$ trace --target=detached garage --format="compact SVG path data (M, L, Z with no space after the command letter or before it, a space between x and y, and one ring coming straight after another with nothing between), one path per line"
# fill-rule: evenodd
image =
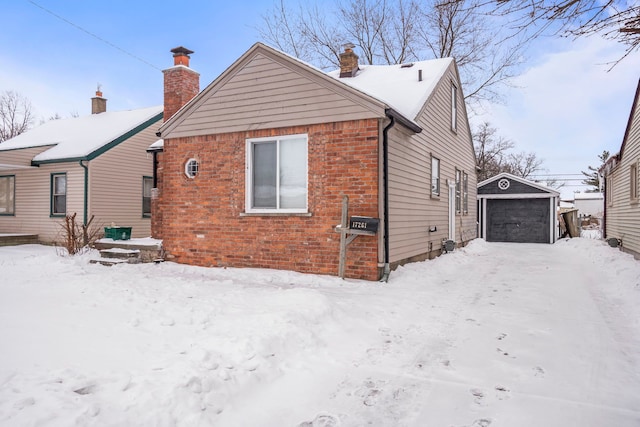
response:
M534 182L506 173L502 173L478 184L478 212L479 236L489 242L544 243L554 243L556 239L557 222L556 209L559 198L559 192Z

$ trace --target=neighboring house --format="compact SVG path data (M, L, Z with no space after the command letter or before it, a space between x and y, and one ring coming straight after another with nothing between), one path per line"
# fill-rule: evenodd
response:
M556 209L559 203L559 192L538 183L506 173L501 173L478 184L479 237L491 242L538 243L555 243L558 227Z
M157 197L154 201L154 237L161 237L169 258L178 262L206 266L274 268L333 275L338 273L341 234L334 229L341 221L343 194L349 197L349 215L379 218L378 234L358 236L347 248L346 277L377 280L398 264L439 256L446 239L461 245L476 237L476 163L458 70L453 59L439 59L392 66L362 66L349 44L341 55L340 70L327 74L299 60L258 42L178 112L164 115L171 118L159 129L164 142L159 160ZM188 57L176 69L186 73L189 50L178 54ZM165 95L165 104L177 104Z
M0 233L36 234L41 242L52 243L60 240L61 225L66 215L77 214L77 224L86 224L93 215L95 226L114 224L131 227L133 237L150 236L151 195L153 166L152 157L144 151L157 138L155 134L162 119L163 107L158 107L116 112L106 112L106 101L98 91L92 101L92 114L88 116L50 121L0 144Z
M604 211L604 197L603 193L597 192L586 192L584 193L574 193L574 205L580 216L590 216L598 218L602 218Z
M623 250L633 254L636 258L640 258L640 194L639 190L640 182L639 170L640 166L640 80L639 80L627 126L619 153L611 157L600 170L605 180L605 228L604 237L617 239L621 241Z

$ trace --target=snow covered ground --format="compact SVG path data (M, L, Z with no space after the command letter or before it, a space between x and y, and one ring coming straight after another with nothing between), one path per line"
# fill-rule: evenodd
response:
M307 427L358 426L531 427L602 426L631 427L640 425L640 262L596 239L571 239L553 245L491 244L476 239L467 247L431 261L407 265L392 273L388 284L364 282L270 270L200 268L169 263L106 267L88 263L89 255L73 258L58 257L53 248L33 245L0 248L0 426L279 426Z

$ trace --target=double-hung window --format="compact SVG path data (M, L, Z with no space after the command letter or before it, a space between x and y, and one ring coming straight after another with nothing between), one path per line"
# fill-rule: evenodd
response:
M633 162L630 166L630 197L631 201L636 202L638 201L639 194L638 183L639 179L638 172L638 164Z
M15 176L11 175L7 176L0 176L0 215L14 215L15 211Z
M440 194L440 159L433 157L431 159L431 195L437 198Z
M452 83L451 86L451 128L453 131L457 131L457 121L458 99L458 89L456 85Z
M455 209L457 214L461 214L461 188L462 184L461 179L461 171L457 169L455 169Z
M153 185L153 178L148 176L143 176L143 186L142 207L142 211L143 217L151 217L151 196Z
M307 213L308 176L307 167L307 150L308 138L306 134L252 139L247 140L246 181L246 213Z
M62 216L66 215L66 206L67 184L67 178L66 173L55 173L51 175L51 216Z
M462 184L463 198L463 212L465 215L468 214L468 174L465 172L463 172Z

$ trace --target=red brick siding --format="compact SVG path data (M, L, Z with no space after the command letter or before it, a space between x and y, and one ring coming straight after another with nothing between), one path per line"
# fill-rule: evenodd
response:
M196 72L184 66L178 66L164 70L164 111L163 118L165 122L183 106L199 93L199 74Z
M378 143L379 131L377 119L326 124L172 139L165 139L162 167L162 191L156 205L161 211L162 231L153 235L162 235L165 249L177 262L205 266L250 267L284 269L302 272L336 275L338 270L340 236L333 228L340 223L342 194L350 196L350 214L378 217ZM308 205L311 216L240 216L245 210L245 146L248 138L308 133ZM377 263L378 255L378 237L360 236L348 246L346 277L374 280L379 278ZM199 159L200 171L195 179L188 179L184 173L185 162L192 157Z

